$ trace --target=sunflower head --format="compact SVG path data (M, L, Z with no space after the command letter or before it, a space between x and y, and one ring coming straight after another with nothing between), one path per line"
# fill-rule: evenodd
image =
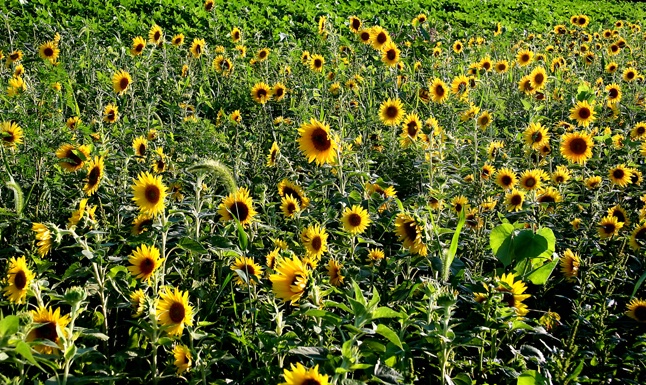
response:
M31 313L33 319L34 327L28 334L26 338L27 342L42 340L48 340L59 346L63 346L60 337L67 337L68 335L66 328L71 319L69 315L61 316L60 307L55 310L41 306L36 310L32 310ZM57 353L59 349L49 345L38 344L33 347L42 354L52 354Z
M642 323L646 323L646 301L641 299L634 298L627 306L626 315L631 318L638 322Z
M7 281L7 285L4 289L4 296L8 298L10 302L17 304L21 304L25 302L26 297L31 284L35 277L35 274L31 271L27 265L25 257L24 256L19 258L12 257L9 261L7 273L8 278Z
M61 159L59 165L65 170L69 172L73 172L81 169L89 158L90 154L90 149L87 145L83 145L76 147L70 144L64 144L57 150L56 154L57 158Z
M624 223L618 221L617 217L609 215L601 219L601 220L598 224L598 235L603 239L607 239L612 237L618 234L621 228L623 227Z
M154 176L147 172L142 172L134 182L132 187L133 193L133 200L140 209L141 213L146 215L155 216L159 214L163 211L165 206L164 201L167 194L167 187L163 184L161 176Z
M301 232L301 240L309 258L319 260L323 254L327 251L327 244L328 234L324 227L317 224L309 226Z
M124 71L119 71L113 75L112 80L113 88L115 93L119 94L123 94L129 87L132 82L132 79L129 73Z
M127 268L135 278L141 279L143 281L150 281L150 279L154 273L162 264L165 258L160 258L160 251L154 246L148 246L144 244L136 248L136 249L129 258L129 263L132 265Z
M180 375L185 372L189 371L192 365L192 355L190 350L187 346L177 344L173 349L174 365L177 369L177 375ZM209 3L213 6L213 0L207 0L205 3L205 9Z
M588 159L592 157L592 149L594 145L591 134L586 132L569 132L571 133L564 134L561 139L560 151L563 157L572 163L584 164Z
M257 103L264 104L272 98L271 88L265 82L261 82L255 84L251 91L251 96Z
M526 315L528 312L527 305L522 302L531 296L528 294L523 294L527 288L525 284L521 281L514 282L516 276L512 273L507 274L503 274L499 281L499 285L496 290L503 294L503 303L507 304L507 306L515 308L517 315L522 316Z
M403 244L404 247L408 249L411 253L426 256L428 252L426 245L423 241L423 237L422 235L423 229L415 218L408 214L401 213L397 215L395 222L396 233L399 239Z
M379 113L382 121L385 125L390 126L396 126L401 122L404 117L405 112L403 108L402 102L398 99L388 99L381 104Z
M236 191L229 194L219 206L218 211L221 217L219 221L228 221L237 220L245 227L254 221L257 213L253 207L253 201L249 194L249 189L242 187Z
M299 147L309 162L316 161L317 165L322 165L328 163L332 163L336 160L337 156L338 145L331 135L329 125L312 118L309 123L303 123L299 129L300 138L298 139Z
M277 264L275 268L276 273L271 275L269 279L272 283L272 289L276 297L280 299L284 302L290 302L291 305L296 306L301 297L305 294L309 277L309 271L303 261L295 256L292 256L292 259L281 259Z
M371 221L367 211L360 206L355 205L351 208L347 207L343 211L341 220L345 230L354 235L363 233L367 228Z
M2 144L6 147L14 149L19 144L23 143L23 139L24 135L22 128L14 122L8 121L0 123L0 139L2 140Z
M259 265L254 262L252 258L246 257L237 257L234 262L230 267L231 270L237 273L235 280L236 284L241 286L245 286L248 284L255 285L257 280L261 279L262 273L262 269ZM254 275L255 279L251 277ZM239 272L243 273L245 274L240 274Z
M205 41L206 40L202 39L195 38L192 43L190 49L191 55L195 58L199 58L204 52L205 45Z
M168 334L172 336L181 336L185 325L191 326L193 322L192 318L193 314L193 309L188 300L189 291L180 291L180 289L167 287L162 289L159 300L157 301L156 312L158 322L163 326Z

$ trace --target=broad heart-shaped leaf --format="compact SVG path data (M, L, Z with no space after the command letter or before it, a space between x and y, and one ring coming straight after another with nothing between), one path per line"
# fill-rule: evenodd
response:
M529 370L524 372L518 377L517 381L517 385L547 385L547 381L545 377L537 371L533 370Z
M536 233L536 234L531 230L522 230L513 238L513 246L515 255L518 261L528 259L532 260L540 256L548 250L548 240L543 235Z
M9 336L13 335L18 331L19 327L19 317L14 315L9 315L0 320L0 337Z
M392 329L385 325L381 324L379 324L376 329L376 333L381 335L398 347L403 350L403 347L401 342L398 336Z
M490 246L493 252L496 256L503 264L506 267L510 265L514 257L514 251L512 243L512 235L514 231L514 225L507 223L503 223L493 229L490 235Z
M556 258L551 262L543 265L532 272L526 278L531 282L536 285L543 285L546 283L555 267L559 263L559 259Z

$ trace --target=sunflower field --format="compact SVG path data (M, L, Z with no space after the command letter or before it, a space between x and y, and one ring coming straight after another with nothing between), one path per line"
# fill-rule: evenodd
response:
M558 1L426 2L354 1L313 5L290 1L235 2L150 0L64 2L13 0L0 8L0 384L519 384L642 384L646 382L646 30L646 7L639 3Z

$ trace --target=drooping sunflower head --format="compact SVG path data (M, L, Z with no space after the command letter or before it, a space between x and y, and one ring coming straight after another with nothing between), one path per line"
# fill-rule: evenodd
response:
M264 104L272 98L271 88L265 82L261 82L255 84L251 91L251 96L257 103Z
M52 238L53 232L47 224L39 223L32 223L32 229L35 233L35 237L37 241L38 251L39 255L42 257L49 253L54 243L54 239Z
M568 248L563 254L560 259L559 266L560 264L560 269L564 276L567 281L571 282L575 281L579 271L580 263L580 258L578 254L573 252Z
M25 302L26 297L31 284L35 277L35 274L31 271L27 265L25 256L18 258L13 257L9 260L7 274L8 278L7 281L7 285L4 289L4 296L8 298L10 302L17 304L21 304Z
M271 275L269 279L272 283L272 289L276 297L280 299L284 302L290 302L291 305L296 306L301 297L303 296L306 290L309 276L309 272L303 261L295 256L292 256L292 259L285 258L280 260L275 268L276 273Z
M18 144L23 143L23 139L24 135L22 128L14 122L9 121L5 121L0 124L0 138L4 146L10 148L16 148Z
M397 215L395 222L395 227L396 233L399 239L403 244L404 247L414 254L418 254L422 256L427 255L428 251L426 246L423 241L423 234L422 236L423 229L415 218L408 214L401 213Z
M367 228L371 221L369 216L368 211L357 205L351 207L353 208L346 207L343 212L341 220L345 230L352 234L360 234L364 232Z
M329 280L331 285L337 287L341 286L345 277L341 275L341 270L343 265L338 263L335 259L330 259L330 260L327 266Z
M155 216L161 213L164 209L165 205L164 201L167 194L167 187L163 184L161 176L154 176L147 172L142 172L134 182L132 187L133 193L133 200L137 205L142 213L152 216Z
M146 309L146 295L142 289L138 289L130 294L130 303L131 307L134 311L133 318L141 317Z
M123 94L129 87L132 82L132 78L128 72L122 70L115 73L112 78L113 89L115 93L119 94Z
M229 194L219 206L218 211L221 217L219 221L228 221L237 220L245 227L254 221L257 214L256 210L253 207L253 201L249 194L249 189L242 187L236 191Z
M56 154L57 158L61 159L58 165L68 172L73 172L81 169L84 165L86 160L88 160L90 155L90 149L87 145L83 145L76 147L70 144L64 144L57 150Z
M588 159L592 157L592 149L594 145L591 134L586 132L571 132L563 135L561 139L560 151L563 157L572 163L584 164Z
M71 320L69 315L61 316L60 307L55 310L41 306L36 310L32 310L31 313L33 320L34 328L27 334L26 341L29 342L40 340L48 340L61 347L60 337L67 337L67 326ZM34 349L44 354L52 354L57 353L59 349L49 345L35 344ZM59 334L59 329L62 334Z
M166 258L160 258L160 251L154 246L150 246L143 244L135 249L129 258L129 262L132 266L128 266L128 269L134 277L149 282L153 274L161 265Z
M187 346L177 344L173 349L174 365L177 369L177 375L180 375L185 372L189 371L192 364L192 355L190 350ZM212 8L213 0L208 0L205 3L205 9L209 2Z
M192 318L193 314L193 309L188 300L189 291L180 291L179 289L166 287L162 289L156 308L156 313L158 321L165 329L168 334L172 336L181 336L185 325L191 326L193 322Z
M328 163L333 163L336 159L338 146L336 142L332 137L329 125L312 118L309 123L303 123L298 131L300 135L298 141L300 149L310 163L316 161L317 165L322 165Z
M242 286L247 286L247 284L255 285L257 280L260 280L262 273L262 269L259 265L255 263L253 259L248 257L237 257L234 262L230 267L231 270L237 273L235 280L236 284ZM255 279L252 278L253 275Z

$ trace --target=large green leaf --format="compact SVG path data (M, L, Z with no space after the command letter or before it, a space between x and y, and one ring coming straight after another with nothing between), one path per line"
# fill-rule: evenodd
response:
M514 226L508 223L503 223L493 229L490 235L490 246L493 252L496 256L503 264L506 267L510 265L514 257L514 252L512 242L512 235L514 231Z
M398 336L392 329L385 325L381 324L380 323L377 327L376 333L380 334L391 342L398 347L403 350L403 347L401 342Z

